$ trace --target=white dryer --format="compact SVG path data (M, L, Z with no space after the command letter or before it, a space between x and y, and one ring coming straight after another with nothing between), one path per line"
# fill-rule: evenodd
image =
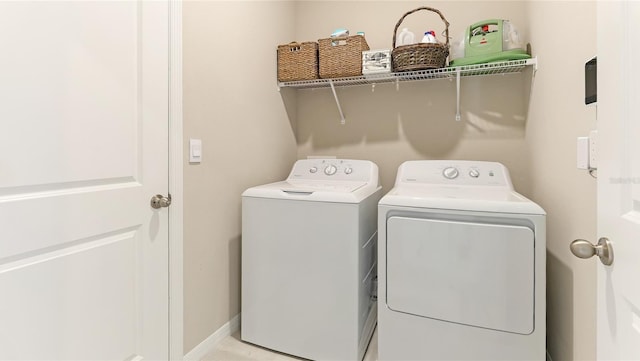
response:
M469 161L410 161L400 165L394 188L379 202L379 277L378 326L379 360L545 360L545 296L546 215L542 208L514 191L507 169L501 163Z
M318 360L362 360L375 326L377 311L375 300L377 229L377 204L382 194L376 165L370 161L335 159L307 159L296 162L287 180L248 189L242 194L242 253L241 340L299 357Z

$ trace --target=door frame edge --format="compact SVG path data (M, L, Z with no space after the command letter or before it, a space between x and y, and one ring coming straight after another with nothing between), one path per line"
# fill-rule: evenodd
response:
M184 328L183 321L183 201L183 100L182 57L182 0L169 0L169 90L169 192L172 196L172 203L169 213L169 309L169 331L168 340L170 360L183 360L184 356L183 347Z

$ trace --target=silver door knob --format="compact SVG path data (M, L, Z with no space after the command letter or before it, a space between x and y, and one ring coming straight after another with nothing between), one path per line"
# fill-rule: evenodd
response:
M154 196L151 199L150 203L152 208L157 209L164 207L169 207L171 204L171 196L169 193L168 197L164 197L163 195L158 194Z
M613 263L614 256L611 242L607 238L603 237L599 239L599 240L597 245L592 245L589 241L581 239L574 240L570 245L571 252L577 257L585 259L589 258L595 255L597 255L602 263L607 266Z

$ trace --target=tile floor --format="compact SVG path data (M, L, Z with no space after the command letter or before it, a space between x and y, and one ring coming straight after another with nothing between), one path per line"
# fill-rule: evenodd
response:
M227 337L218 343L215 349L204 357L201 361L293 361L298 361L302 359L246 343L240 340L240 333L237 332L232 335ZM373 361L377 360L377 328L374 333L363 361Z

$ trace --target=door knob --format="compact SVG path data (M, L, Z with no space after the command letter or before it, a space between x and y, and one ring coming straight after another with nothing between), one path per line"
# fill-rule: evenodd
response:
M607 266L612 264L614 258L612 244L607 238L603 237L599 239L599 240L597 245L592 245L589 241L581 239L574 240L570 245L571 252L577 257L585 259L589 258L595 255L597 255L602 263Z
M158 194L154 196L151 199L150 203L152 208L157 209L164 207L169 207L171 204L171 196L169 193L168 197L164 197L163 195Z

